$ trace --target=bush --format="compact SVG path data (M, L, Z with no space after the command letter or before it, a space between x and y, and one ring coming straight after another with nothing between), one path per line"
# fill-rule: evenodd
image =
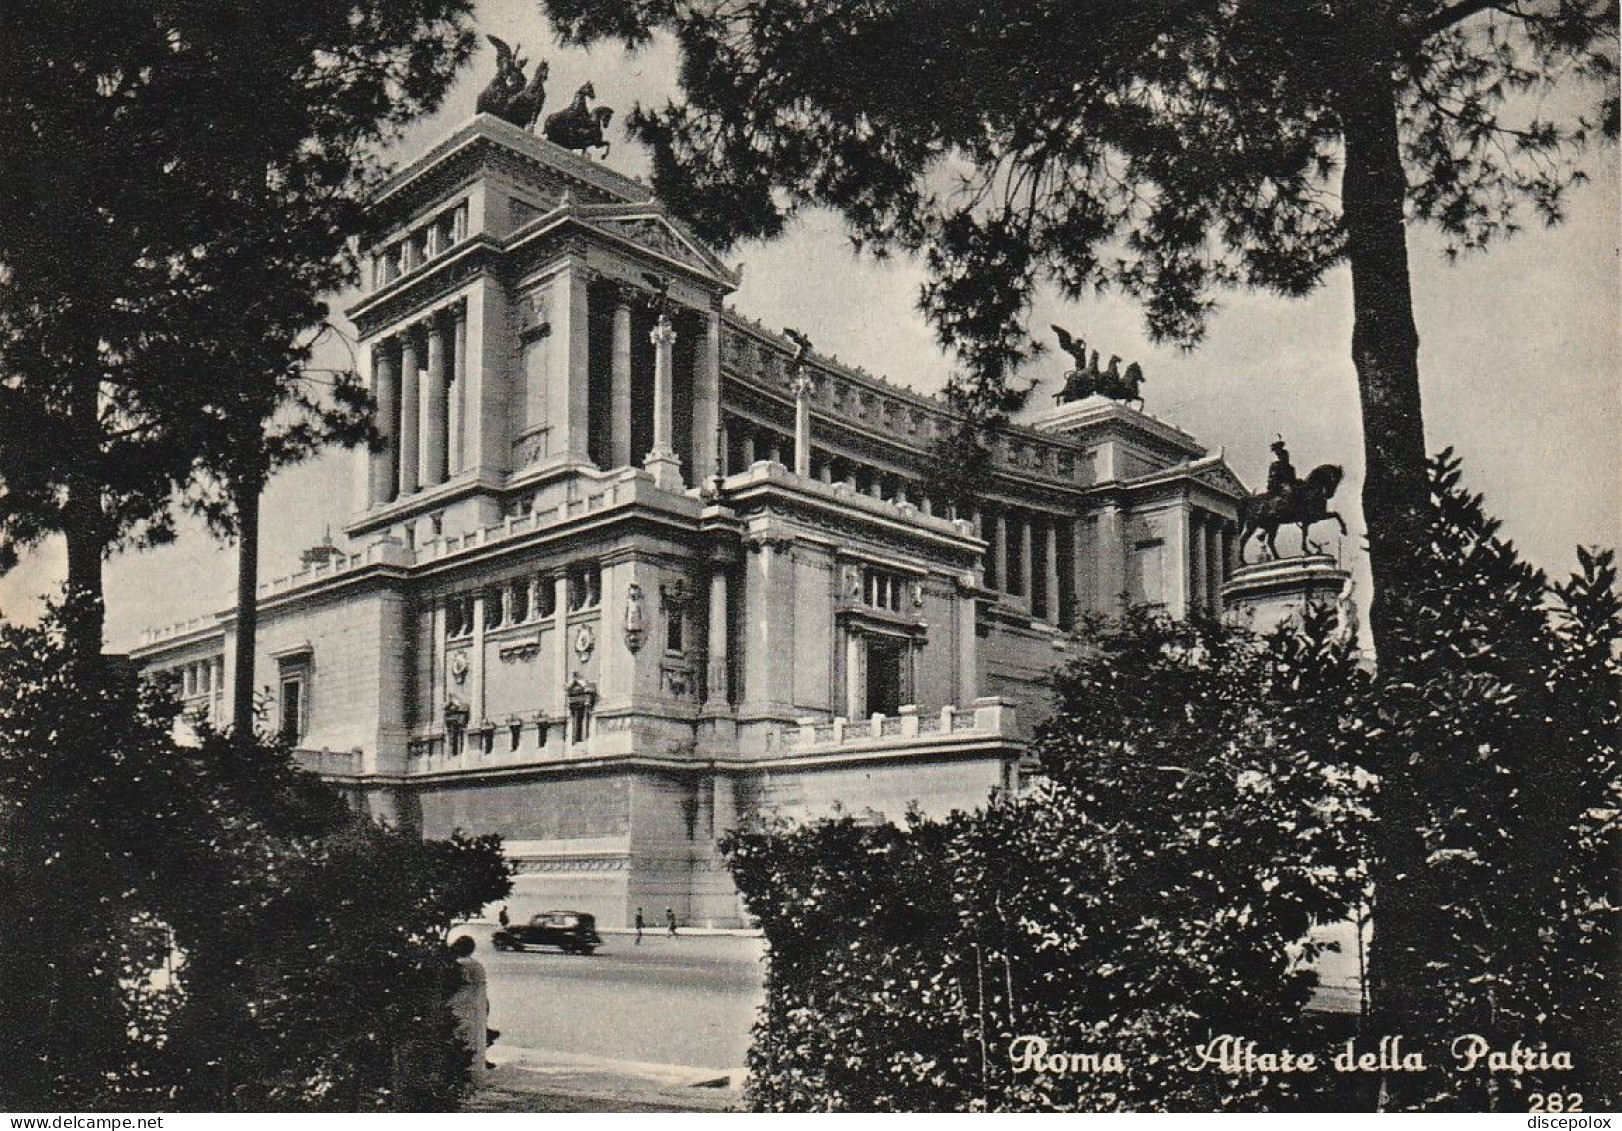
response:
M750 1055L750 1102L765 1110L884 1109L1293 1110L1345 1106L1363 1082L1339 1076L1189 1072L1190 1051L1217 1034L1256 1040L1260 1050L1330 1051L1304 1007L1311 991L1312 925L1363 915L1371 894L1372 816L1409 836L1424 866L1372 893L1375 947L1383 918L1409 917L1400 937L1421 942L1387 967L1413 976L1371 986L1409 1050L1422 1046L1430 1071L1368 1080L1387 1107L1526 1110L1531 1092L1581 1092L1590 1110L1615 1106L1622 1070L1618 928L1622 805L1616 747L1622 732L1622 614L1611 553L1580 551L1578 574L1557 586L1517 558L1445 452L1432 463L1432 539L1424 556L1423 605L1399 632L1405 682L1377 679L1323 613L1261 639L1209 623L1174 623L1137 611L1118 624L1090 624L1091 651L1055 677L1056 711L1035 742L1047 778L1023 797L995 799L983 813L891 826L840 820L745 830L728 843L734 876L770 944L769 992ZM1452 1039L1474 1032L1498 1050L1571 1051L1573 1071L1456 1072ZM1054 1051L1121 1054L1123 1072L1040 1076L1012 1071L1011 1040L1042 1036ZM1379 791L1397 766L1408 788Z
M982 813L872 827L846 818L798 828L748 830L728 842L735 879L771 945L768 999L751 1052L750 1102L768 1110L1188 1110L1299 1107L1311 1101L1287 1079L1237 1079L1185 1070L1190 1050L1215 1033L1258 1038L1273 1048L1319 1041L1303 1010L1311 992L1312 924L1346 916L1364 887L1354 843L1364 786L1352 770L1328 759L1338 751L1333 706L1364 681L1326 619L1265 642L1236 631L1135 615L1126 625L1097 632L1094 652L1061 676L1059 711L1035 744L1050 775L1024 797L998 799ZM1016 1071L1010 1045L1019 1037L1043 1037L1054 1051L1120 1055L1120 1072L1035 1075Z
M354 815L332 790L292 766L287 750L255 740L207 734L199 748L180 747L170 738L175 707L118 666L84 662L64 645L63 617L38 628L0 631L0 918L8 934L0 958L0 1103L22 1110L61 1106L190 1110L445 1110L467 1086L467 1054L455 1038L446 1003L456 972L442 945L451 922L506 894L510 885L496 838L429 843Z

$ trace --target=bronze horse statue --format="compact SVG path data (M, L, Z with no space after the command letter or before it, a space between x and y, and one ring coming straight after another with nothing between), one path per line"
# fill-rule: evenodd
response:
M1059 339L1061 348L1075 360L1075 366L1066 374L1063 389L1054 397L1057 404L1065 404L1098 395L1128 403L1135 402L1142 408L1143 400L1140 389L1145 380L1141 365L1131 362L1123 373L1120 368L1121 357L1112 356L1107 370L1100 371L1098 351L1093 351L1089 364L1086 341L1072 335L1061 326L1054 324L1050 327Z
M1339 465L1325 464L1314 468L1305 479L1296 483L1283 495L1264 493L1242 499L1239 508L1240 531L1239 550L1242 559L1244 549L1253 534L1261 532L1265 550L1273 561L1280 556L1276 546L1277 531L1281 525L1294 524L1300 528L1303 554L1321 552L1321 547L1309 541L1308 530L1314 523L1331 519L1337 522L1343 536L1347 534L1347 526L1339 514L1328 509L1328 504L1343 478L1343 470Z
M589 81L579 88L571 105L547 117L544 128L546 138L564 148L585 154L589 149L602 148L602 157L607 158L611 144L604 135L614 113L611 108L600 106L588 109L587 101L596 97L593 85Z
M526 60L512 47L496 36L490 35L488 39L498 52L497 73L478 97L475 110L480 113L489 113L525 130L530 130L538 119L545 102L545 82L549 74L549 64L544 59L538 63L532 78L526 81L524 71Z

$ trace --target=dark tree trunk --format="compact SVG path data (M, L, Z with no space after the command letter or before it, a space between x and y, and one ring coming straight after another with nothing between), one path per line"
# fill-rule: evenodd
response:
M233 487L234 504L238 520L238 543L239 547L235 611L232 730L240 737L252 734L254 719L254 662L257 628L257 584L259 545L259 512L262 484L257 476L247 476Z
M1401 679L1412 665L1400 644L1401 626L1412 611L1419 549L1428 541L1426 458L1418 368L1418 334L1414 323L1404 220L1405 182L1389 53L1375 40L1348 77L1342 113L1346 152L1342 194L1354 303L1353 359L1359 383L1364 441L1365 477L1362 497L1373 578L1370 623L1382 679ZM1374 1024L1379 1031L1420 1034L1427 1015L1436 1016L1424 967L1432 900L1423 892L1424 846L1419 827L1427 806L1400 760L1382 766L1372 869L1377 898L1368 978Z
M91 665L96 665L102 648L105 616L103 581L103 564L107 546L102 496L94 454L98 451L100 434L97 416L98 379L93 372L81 373L71 389L69 431L79 455L67 477L62 527L67 549L67 589L70 612L66 625L68 644Z

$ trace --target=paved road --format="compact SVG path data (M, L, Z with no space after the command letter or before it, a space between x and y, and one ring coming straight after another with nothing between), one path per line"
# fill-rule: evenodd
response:
M679 936L673 939L650 932L639 947L629 935L606 934L604 947L592 956L571 956L552 951L498 952L488 945L489 928L465 928L479 943L477 956L488 970L492 1026L502 1031L501 1043L520 1047L563 1050L614 1059L719 1069L742 1069L748 1047L750 1027L764 998L761 939L724 936Z

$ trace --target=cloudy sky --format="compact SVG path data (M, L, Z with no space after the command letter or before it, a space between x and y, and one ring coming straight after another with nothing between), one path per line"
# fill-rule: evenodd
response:
M1448 264L1432 234L1417 229L1410 240L1428 441L1432 451L1451 445L1465 457L1468 480L1530 558L1555 573L1571 568L1574 545L1622 543L1622 327L1619 323L1617 154L1613 149L1593 158L1591 182L1572 194L1567 222L1556 230L1535 229L1486 253ZM1104 351L1140 361L1147 374L1146 409L1221 449L1246 482L1261 485L1274 432L1287 436L1298 468L1337 461L1349 471L1337 501L1353 530L1340 552L1361 576L1361 440L1355 378L1349 355L1351 324L1349 273L1342 268L1311 298L1290 301L1234 294L1214 318L1206 342L1193 354L1149 346L1138 311L1124 300L1091 300L1079 306L1043 295L1032 316L1033 324L1064 323ZM731 255L748 266L732 306L770 326L794 325L806 331L823 351L924 391L939 389L951 365L914 306L923 271L905 262L878 263L854 256L836 218L816 213L773 245L740 246ZM108 644L121 650L144 628L218 611L230 603L233 552L190 525L175 546L117 557L107 569ZM560 105L586 79L621 116L635 103L660 103L674 92L674 52L659 46L630 58L616 49L562 51L529 0L484 0L479 29L523 46L525 55L550 59L549 107ZM262 578L284 575L329 526L340 540L352 503L349 453L336 452L279 476L265 497ZM412 133L396 156L407 161L471 114L477 93L494 71L494 53L483 44L443 110ZM62 548L52 544L0 582L0 613L27 620L64 573ZM1030 370L1046 379L1031 405L1048 404L1066 359L1056 352ZM636 146L621 140L607 163L625 173L643 175L647 164Z

